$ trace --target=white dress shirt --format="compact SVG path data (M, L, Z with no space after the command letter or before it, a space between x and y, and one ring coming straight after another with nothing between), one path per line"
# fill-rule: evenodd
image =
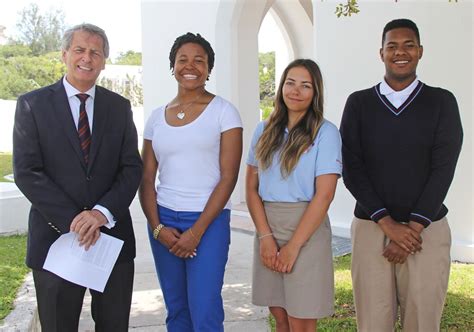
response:
M394 107L399 108L408 98L415 89L419 81L417 77L415 79L409 86L402 90L398 91L393 90L387 83L384 78L382 81L380 87L380 93L386 97Z
M83 93L74 87L67 81L66 76L64 76L63 81L63 85L64 85L70 107L71 113L77 130L79 121L80 107L81 102L78 97L75 96L78 94ZM95 93L95 85L84 93L90 95L89 96L86 101L86 112L88 117L89 127L92 136L93 124L94 105ZM106 207L97 204L92 208L101 212L106 218L109 223L104 225L109 229L115 226L116 221L114 217L111 213Z

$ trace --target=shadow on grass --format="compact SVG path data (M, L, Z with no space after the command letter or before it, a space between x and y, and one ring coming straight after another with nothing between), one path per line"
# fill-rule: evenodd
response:
M13 154L9 153L0 152L0 182L12 182L5 179L4 176L8 175L12 173L13 173L12 160L12 155Z
M472 273L474 265L454 263L451 268L450 281L445 305L442 317L441 326L441 331L474 331L474 281L472 277ZM350 273L351 255L347 255L334 258L335 282L335 313L332 317L318 320L318 331L357 331L354 302L352 292L352 285ZM395 326L395 331L401 331L401 325L399 320ZM274 332L274 323L272 320L271 324Z
M473 293L462 295L448 291L447 297L444 308L441 324L441 330L454 331L474 331L474 295Z
M354 309L352 289L345 286L338 287L336 283L335 296L335 312L333 316L329 318L325 318L318 321L318 331L356 331L355 308Z
M344 287L336 287L335 311L334 316L318 320L318 331L332 332L335 331L357 331L356 325L355 314L355 310L353 304L352 290ZM270 314L269 322L273 332L275 330L275 323L273 318Z
M13 302L16 296L16 293L23 281L24 277L29 270L24 263L26 251L26 236L22 235L15 235L17 236L0 237L0 322L10 312L13 306Z

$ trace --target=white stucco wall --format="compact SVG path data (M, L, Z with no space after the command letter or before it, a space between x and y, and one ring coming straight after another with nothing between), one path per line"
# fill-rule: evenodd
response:
M168 102L175 96L177 89L177 84L170 71L168 58L170 49L176 37L189 31L194 33L198 32L213 45L215 44L215 25L218 2L214 1L201 1L197 0L177 1L144 0L142 4L142 53L144 93L145 98L144 102L145 118L149 116L152 110ZM207 84L209 90L214 91L216 86L213 74Z
M13 129L14 117L16 105L16 100L0 100L0 110L1 114L0 129L0 152L12 152L12 141Z
M0 236L21 233L26 233L28 226L28 217L31 204L23 195L19 190L14 183L0 182Z

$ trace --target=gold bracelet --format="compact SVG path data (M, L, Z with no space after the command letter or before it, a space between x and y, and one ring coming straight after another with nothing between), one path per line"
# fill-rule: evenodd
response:
M160 232L164 227L164 225L160 223L153 231L153 237L155 240L159 240L158 239Z
M197 238L194 234L191 228L188 229L191 235L196 242L197 243L199 244L199 240Z

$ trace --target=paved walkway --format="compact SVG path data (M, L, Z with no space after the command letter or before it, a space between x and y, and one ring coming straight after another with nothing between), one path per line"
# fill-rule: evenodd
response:
M268 322L268 309L261 307L257 307L251 304L251 278L252 254L254 227L244 205L237 205L233 211L231 221L232 235L229 258L226 270L223 292L225 315L225 332L250 331L269 331ZM130 321L130 331L151 331L166 332L165 322L166 312L159 284L157 278L146 232L146 220L136 199L131 208L137 244L137 257L135 261L135 278ZM3 327L0 327L0 331L35 331L34 311L35 295L31 277L29 277L20 291L16 304L17 308L7 318ZM90 312L90 296L86 295L79 328L80 332L94 331L94 324ZM333 254L337 256L350 252L350 240L333 236Z
M232 231L231 245L224 283L223 292L225 315L225 331L268 331L267 321L268 313L266 308L253 306L250 299L251 285L251 269L253 237L243 232ZM149 331L166 332L165 323L166 312L160 287L157 278L146 232L146 221L143 217L134 219L134 226L137 243L137 258L135 259L136 269L130 321L130 331ZM80 322L79 331L94 331L94 325L90 313L90 296L87 295ZM237 219L244 219L243 217L233 216L232 223Z

